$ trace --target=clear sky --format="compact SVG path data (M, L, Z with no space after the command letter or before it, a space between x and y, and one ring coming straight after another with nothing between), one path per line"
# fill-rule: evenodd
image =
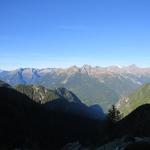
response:
M122 65L136 64L140 66L150 66L150 0L0 0L0 69L12 69L20 67L33 67L37 68L48 67L67 67L72 65L76 65L80 66L84 64L89 64L94 66Z

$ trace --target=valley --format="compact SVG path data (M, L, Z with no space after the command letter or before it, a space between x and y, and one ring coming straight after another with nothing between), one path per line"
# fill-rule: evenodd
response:
M32 69L28 68L11 71L0 71L0 97L1 101L0 108L0 115L2 123L0 127L1 136L0 149L14 149L18 148L21 150L23 149L34 150L50 149L55 150L78 150L82 149L91 150L113 150L117 148L119 150L127 150L124 148L145 147L145 150L149 149L150 145L150 128L149 130L150 122L149 118L150 110L150 86L149 82L150 78L149 68L146 69L135 66L131 66L124 68L120 68L116 66L105 68L87 66L87 65L80 68L74 66L67 69ZM115 116L120 118L115 120ZM114 109L110 108L113 104ZM121 116L117 116L118 112Z
M125 67L109 66L111 67L94 67L87 65L81 67L73 66L65 69L59 68L54 68L38 69L28 68L20 69L9 71L0 71L0 80L4 81L12 86L15 86L19 84L28 85L36 85L43 86L52 90L54 90L57 88L63 87L68 89L78 96L80 100L84 103L88 105L99 104L106 112L110 108L112 104L116 104L122 97L126 97L142 85L150 82L150 68L142 68L132 65Z

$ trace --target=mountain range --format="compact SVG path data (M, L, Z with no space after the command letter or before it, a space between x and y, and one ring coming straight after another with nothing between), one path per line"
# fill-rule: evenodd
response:
M132 65L125 67L112 66L108 67L100 67L98 66L94 67L87 65L81 67L73 66L65 69L59 68L47 68L43 69L25 68L18 69L10 71L0 71L0 79L13 86L20 84L29 85L31 84L36 85L40 85L53 90L60 87L64 87L68 89L77 95L82 102L88 105L99 104L106 111L113 104L117 103L118 100L130 94L139 87L144 84L150 82L150 68L142 68Z
M69 90L64 88L60 88L53 91L45 88L41 86L30 85L30 86L23 85L19 85L15 88L10 86L4 82L0 80L0 97L1 101L0 106L0 117L1 121L0 128L0 149L29 149L36 150L45 149L62 150L61 148L64 147L63 150L77 150L83 149L92 150L104 150L102 149L110 150L114 149L125 150L130 150L134 147L142 149L148 150L150 146L150 121L149 117L150 113L150 104L141 105L128 115L119 121L115 123L111 123L108 119L97 118L91 117L98 110L96 105L89 107L82 103L78 97ZM138 89L149 90L149 85L145 85ZM49 102L47 99L47 95L51 98ZM76 142L78 144L68 144L68 143Z

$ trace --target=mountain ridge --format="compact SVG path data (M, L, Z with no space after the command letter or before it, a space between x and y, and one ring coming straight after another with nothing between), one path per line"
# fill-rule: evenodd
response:
M12 88L4 87L6 86L0 86L0 97L1 101L0 110L0 116L1 120L0 129L1 134L0 135L0 149L46 149L50 149L57 150L69 142L78 140L82 143L89 144L94 143L98 136L102 132L104 132L99 130L99 127L103 127L102 121L97 120L88 118L81 116L60 111L61 110L51 110L47 108L47 105L43 105L35 102L25 95L19 92Z
M88 106L81 102L81 100L73 93L67 89L65 88L58 88L54 90L48 89L42 86L28 85L17 85L15 88L17 91L23 94L24 94L37 103L45 105L46 108L52 110L57 111L55 110L65 112L71 114L80 115L88 118L102 120L106 119L106 115L104 113L102 109L99 105L96 105Z
M135 141L139 139L144 142L149 135L150 131L150 120L149 116L150 112L150 104L146 104L141 106L137 108L132 112L128 115L119 121L113 124L107 120L99 120L83 115L83 111L84 113L89 111L84 111L90 108L96 115L101 112L98 105L94 105L88 108L77 101L68 101L64 98L68 98L68 90L63 88L58 89L54 92L58 92L61 97L65 99L58 99L42 104L37 103L24 94L19 92L12 88L5 86L5 83L0 81L1 84L0 89L0 96L1 100L0 111L1 120L0 129L1 133L0 138L0 148L8 147L8 149L25 147L31 149L37 149L37 147L40 149L58 149L65 146L68 143L72 142L79 141L78 145L85 146L89 149L98 149L97 146L102 146L102 149L106 149L108 143L112 141L113 146L120 149L128 147L131 144L137 144ZM68 112L73 109L78 112L75 114ZM148 89L148 94L150 89L150 83L145 85ZM82 105L84 109L82 112L78 105ZM38 88L34 85L30 86L35 89ZM148 145L150 140L149 138L148 138ZM27 85L21 85L24 87ZM122 139L119 141L116 139ZM36 92L41 92L37 90ZM74 93L70 93L71 95ZM78 115L81 113L82 115Z
M13 86L20 84L31 85L29 84L37 85L41 85L47 88L53 89L61 87L65 87L77 95L82 101L88 105L98 104L102 106L106 111L122 97L126 96L132 93L136 89L142 85L146 83L150 82L150 68L142 68L132 65L125 67L112 66L108 67L98 67L100 66L93 67L89 65L85 65L81 67L73 66L68 68L62 69L64 68L51 68L41 69L27 68L23 68L11 71L4 71L0 72L0 79L9 84Z
M75 65L69 67L63 68L59 67L47 68L29 68L31 67L19 68L10 70L6 70L0 69L0 72L7 71L13 71L24 70L33 71L33 72L37 70L38 71L43 71L41 70L49 72L54 71L58 71L62 72L69 71L73 72L78 71L82 72L86 71L90 72L91 69L91 71L98 70L96 71L101 71L101 73L107 72L108 71L116 73L118 72L123 73L138 73L139 70L139 73L150 73L150 67L140 67L134 64L133 64L126 66L113 65L105 67L99 66L93 66L86 64L84 64L84 65L80 67Z

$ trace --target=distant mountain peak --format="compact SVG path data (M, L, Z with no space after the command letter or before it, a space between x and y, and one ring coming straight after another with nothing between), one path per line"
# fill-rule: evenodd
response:
M132 64L127 67L136 68L140 68L136 66L138 65Z
M90 74L93 68L92 66L86 64L84 65L80 68L82 73L86 73Z
M66 70L71 73L78 72L79 70L79 68L75 65L70 67Z
M29 72L39 72L50 73L55 71L57 74L57 72L62 73L67 73L65 72L74 73L82 71L80 72L85 73L87 72L88 73L92 71L92 72L96 73L100 72L104 72L106 73L110 71L111 71L115 73L121 73L119 72L126 73L133 73L134 75L135 71L137 73L150 73L150 67L144 68L136 66L138 65L133 64L126 66L113 65L111 66L106 67L96 66L94 67L90 65L86 64L82 65L84 66L79 67L75 65L71 66L67 68L45 68L41 69L31 68L20 68L15 70L7 71L8 72L26 72L24 71ZM0 70L0 73L4 71L2 70Z
M132 69L130 70L135 69L142 69L140 68L134 64L132 64L124 68Z
M90 69L93 67L91 65L85 64L81 67L83 68Z

